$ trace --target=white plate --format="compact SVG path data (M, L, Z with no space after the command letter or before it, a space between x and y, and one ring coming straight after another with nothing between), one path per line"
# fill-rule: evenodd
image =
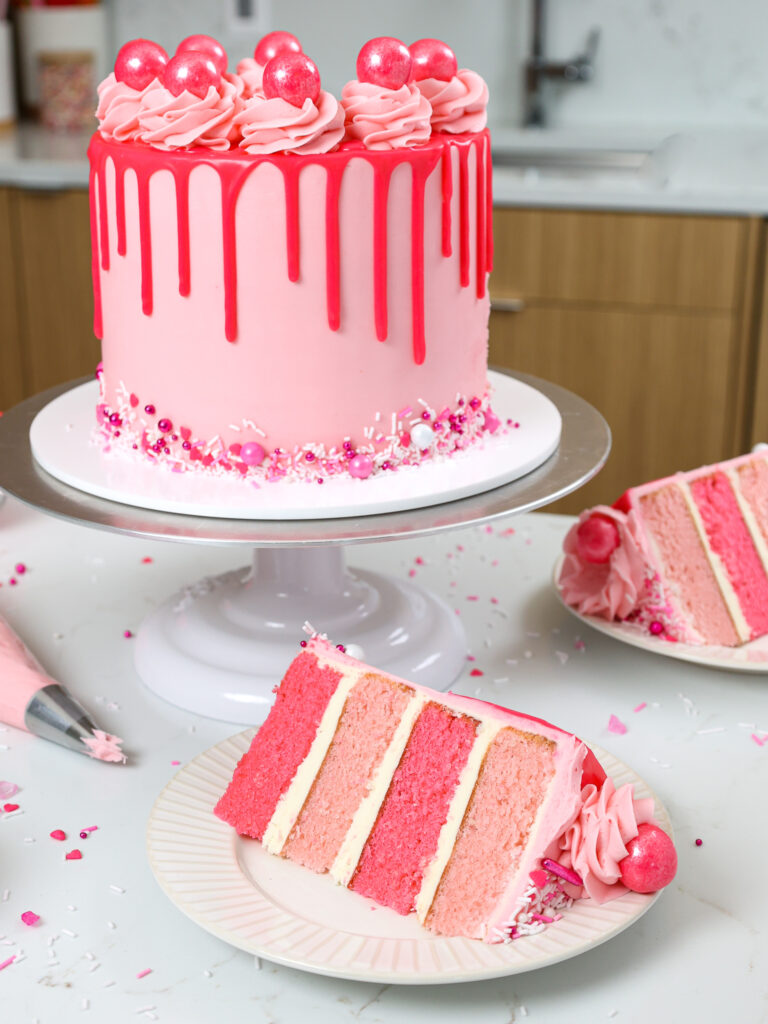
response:
M553 574L553 583L556 594L565 608L579 620L598 631L622 642L659 655L694 663L702 666L746 673L768 674L768 635L738 647L733 648L716 645L696 645L668 641L650 634L645 628L633 623L610 621L597 616L584 615L564 601L558 583L563 557L562 553L556 561Z
M617 935L644 914L659 896L631 893L601 906L588 899L578 901L561 919L540 933L505 944L488 945L476 940L438 937L420 927L414 915L403 917L333 883L328 875L317 875L294 863L266 853L258 842L240 837L213 814L213 808L229 782L236 763L248 747L256 730L250 729L220 743L198 756L177 774L158 797L148 820L147 843L150 864L157 880L172 902L198 925L232 945L270 961L329 976L387 984L425 984L476 981L532 970L575 956ZM617 786L632 781L637 797L654 797L657 821L672 834L667 812L645 783L625 765L606 752L593 748Z
M513 418L521 427L486 435L464 452L362 481L346 476L327 478L322 487L313 483L280 481L256 487L245 481L190 472L179 473L117 451L107 454L94 438L98 383L91 380L55 398L36 415L29 432L34 459L52 476L81 491L121 503L159 511L234 519L310 519L378 514L435 505L478 494L518 479L544 463L559 445L562 421L555 403L533 387L503 373L489 372L494 408L501 419Z

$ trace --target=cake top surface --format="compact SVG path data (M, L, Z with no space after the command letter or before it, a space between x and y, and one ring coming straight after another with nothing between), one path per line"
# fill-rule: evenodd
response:
M229 72L227 55L220 43L208 35L194 35L180 42L173 57L151 40L139 39L126 42L117 54L113 70L100 85L96 115L101 137L121 143L136 142L161 150L242 151L251 155L328 153L353 140L372 151L401 150L425 145L438 136L482 133L487 123L488 86L474 70L459 69L454 51L439 39L421 39L408 46L394 37L379 37L366 42L357 57L356 76L344 86L340 100L322 88L319 69L292 34L278 30L261 38L252 57L239 62L235 70Z

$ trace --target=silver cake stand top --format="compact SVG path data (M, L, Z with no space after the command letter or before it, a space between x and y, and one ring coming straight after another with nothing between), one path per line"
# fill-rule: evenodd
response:
M295 546L361 543L428 534L486 522L514 513L533 511L578 489L595 475L606 461L611 445L610 429L601 415L583 399L559 386L527 374L509 373L542 392L557 406L562 418L561 443L553 455L537 469L518 480L477 495L437 505L400 512L346 518L281 521L223 519L156 511L120 504L72 488L45 472L33 458L28 435L33 419L46 404L86 378L51 388L11 408L0 420L0 486L26 504L69 521L147 538L215 544L243 544L253 546Z

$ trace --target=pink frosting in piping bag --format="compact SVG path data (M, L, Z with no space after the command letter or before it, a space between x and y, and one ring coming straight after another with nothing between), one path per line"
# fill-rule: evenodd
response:
M639 608L645 595L645 580L650 570L645 556L643 540L633 511L627 514L606 506L597 506L581 513L579 519L566 536L563 547L565 555L558 582L561 594L566 603L577 608L580 613L600 616L609 619L624 619ZM618 530L619 544L605 563L588 562L580 555L577 535L579 527L594 513L610 519Z
M98 86L98 103L96 114L99 124L99 132L105 138L120 142L133 141L138 137L139 129L138 117L144 96L151 90L162 88L161 84L156 78L141 90L137 90L116 79L112 71Z
M243 106L243 81L237 76L224 74L217 88L211 85L202 99L186 90L176 97L159 82L144 93L138 117L139 123L138 139L160 149L173 149L197 146L226 151L237 137L234 119Z
M282 152L309 154L328 152L337 146L344 136L344 112L337 100L329 92L321 91L315 104L308 97L300 108L280 98L267 99L255 97L248 101L234 120L243 135L239 145L249 153L258 155Z
M414 83L406 84L396 89L389 89L370 83L352 80L343 87L341 102L346 114L347 133L350 138L359 139L369 149L394 149L428 142L431 135L430 117L432 112L430 103Z
M24 715L29 702L37 691L46 686L57 685L55 680L48 676L37 660L7 622L0 615L0 721L21 729L26 730Z
M448 81L430 78L416 82L418 89L429 102L432 108L431 123L433 130L454 133L477 133L485 128L487 121L487 108L489 93L487 85L480 75L468 69L461 69Z

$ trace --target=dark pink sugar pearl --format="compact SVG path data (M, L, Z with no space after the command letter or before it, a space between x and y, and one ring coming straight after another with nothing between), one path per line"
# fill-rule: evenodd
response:
M658 826L648 823L638 825L638 835L627 843L627 855L619 864L622 883L633 891L640 893L649 893L657 891L670 883L675 876L677 868L677 854L673 843L669 836Z
M18 575L22 575L26 573L27 569L26 565L23 563L17 563L15 567L15 571Z
M115 62L114 71L117 80L138 91L143 89L155 79L162 77L169 60L168 55L164 49L156 43L140 38L125 43L118 52ZM101 371L101 364L97 369L97 376Z
M307 646L307 641L303 640L301 642L300 640L300 645L303 649L304 648Z
M698 848L699 847L703 845L703 841L700 837L695 840L695 844Z
M650 623L649 628L650 633L654 635L659 635L663 633L664 629L663 624L660 622L655 620Z
M450 81L457 73L457 62L455 54L449 46L440 40L432 38L419 39L410 45L409 50L413 61L411 76L412 80L419 81L429 78L445 81Z
M342 644L337 644L336 647L340 652L345 653L346 649L346 647Z
M204 53L192 50L179 53L169 60L163 75L163 84L173 96L179 96L186 91L202 99L206 96L210 87L217 87L221 79L221 75L211 57Z
M155 407L151 404L147 404L144 408L145 413L149 415L154 415L156 411Z
M176 54L189 51L194 51L204 53L212 60L221 76L227 71L228 57L222 45L213 37L202 34L196 34L183 39L177 47Z
M407 46L401 41L392 37L377 37L368 41L359 52L356 64L358 81L376 85L386 89L399 89L409 80L412 66L412 58Z
M470 405L473 410L477 410L481 405L481 401L477 397L473 397L470 401Z
M167 418L161 418L158 422L157 426L159 430L163 433L167 433L171 431L173 426L172 422Z
M595 564L603 564L608 562L612 553L619 545L619 536L618 529L615 523L603 516L598 514L590 516L578 527L576 537L578 554L585 561Z
M307 98L314 104L319 97L321 84L319 72L314 62L303 53L284 53L276 56L269 60L264 69L262 85L266 99L279 98L296 107L302 107Z
M263 67L272 59L279 55L292 53L299 55L302 51L302 47L297 37L286 31L277 30L267 34L260 40L254 51L254 60Z

